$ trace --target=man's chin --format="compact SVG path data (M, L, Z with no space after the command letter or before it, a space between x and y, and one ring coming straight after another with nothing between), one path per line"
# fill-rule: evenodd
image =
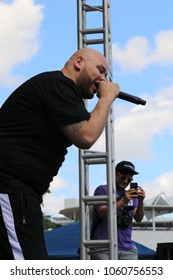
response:
M94 93L87 93L84 98L85 99L93 99L94 97Z
M124 189L128 186L127 185L119 184L119 187L123 189Z

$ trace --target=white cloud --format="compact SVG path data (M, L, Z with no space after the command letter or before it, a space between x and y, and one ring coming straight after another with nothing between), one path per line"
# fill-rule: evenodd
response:
M169 133L173 134L173 128L172 124L173 114L172 107L173 109L173 85L163 89L158 92L153 96L146 95L143 99L147 100L146 106L136 105L132 107L126 108L126 114L123 110L123 114L116 118L115 121L114 132L115 130L115 147L116 155L117 159L126 158L131 158L135 160L146 159L151 159L154 155L153 156L152 146L154 137L163 133ZM105 151L104 132L100 138L92 148L92 150ZM118 106L115 101L114 105L116 112ZM121 107L122 112L122 104Z
M65 188L67 187L67 183L61 176L57 175L57 177L56 175L50 185L50 191L53 192L54 192L60 189Z
M173 61L173 47L172 49L173 43L173 30L164 30L166 31L161 31L157 34L155 36L155 50L154 48L149 58L151 64L153 62L164 63L172 63Z
M144 69L153 64L171 64L173 61L173 47L172 49L173 41L173 30L165 30L157 33L154 38L154 47L151 46L146 38L141 36L137 36L130 39L122 49L117 43L113 44L112 49L112 54L114 60L124 72L138 72Z
M146 97L147 103L144 107L138 106L134 107L123 116L115 120L115 136L116 146L119 148L116 150L117 156L133 158L134 159L149 159L154 156L152 150L152 146L154 137L159 135L166 131L166 133L173 133L172 121L173 115L172 109L173 103L173 86L167 87L169 88L164 89L159 92L154 96L150 97Z
M52 193L48 194L47 193L44 197L43 206L42 210L44 214L45 213L51 215L57 215L61 209L62 210L64 207L64 197L62 196L57 196L59 197L56 196Z
M157 177L152 181L148 182L144 182L143 185L144 190L145 188L147 200L149 198L152 198L159 195L161 192L165 193L166 197L168 198L172 196L172 185L173 184L169 183L173 181L173 170L171 170L167 172L163 174L162 174Z
M50 187L50 193L46 193L43 198L43 212L54 215L52 214L57 214L60 210L64 208L64 196L61 196L63 195L57 197L57 191L61 189L65 189L68 185L64 178L58 175L59 176L55 176L53 181L51 182Z
M18 79L22 78L19 76L14 76L12 72L14 67L19 64L25 62L38 52L39 46L39 42L38 35L41 22L43 18L43 5L36 5L33 0L13 0L10 4L6 4L1 1L0 4L0 54L1 58L0 69L0 81L1 85L6 86L12 85L18 82Z

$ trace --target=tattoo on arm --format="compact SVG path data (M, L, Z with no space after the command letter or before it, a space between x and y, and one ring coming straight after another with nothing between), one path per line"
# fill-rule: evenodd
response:
M78 130L83 126L83 121L78 123L72 124L73 129L77 131Z

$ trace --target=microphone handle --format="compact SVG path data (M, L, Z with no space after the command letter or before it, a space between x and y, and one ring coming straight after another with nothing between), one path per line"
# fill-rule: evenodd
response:
M118 96L117 97L117 98L133 103L139 105L139 104L141 105L145 105L146 103L147 102L139 97L128 94L124 92L120 91Z

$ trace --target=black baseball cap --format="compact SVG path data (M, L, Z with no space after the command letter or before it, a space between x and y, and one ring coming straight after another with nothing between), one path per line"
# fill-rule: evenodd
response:
M117 171L127 174L134 175L139 174L136 170L135 172L135 168L134 164L128 161L123 161L119 162L116 166L116 171Z

